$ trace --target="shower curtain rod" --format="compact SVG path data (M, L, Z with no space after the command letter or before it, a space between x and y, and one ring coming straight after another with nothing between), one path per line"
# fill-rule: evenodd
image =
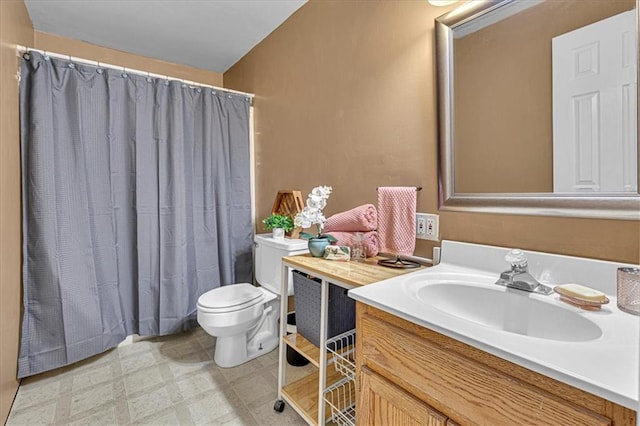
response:
M166 75L158 74L117 65L81 58L33 48L17 45L17 56L21 56L25 53L31 52L31 51L40 53L44 55L57 58L99 67L108 68L149 77L178 81L190 86L211 88L223 92L236 94L249 97L252 101L255 95L251 93L242 92L192 81Z

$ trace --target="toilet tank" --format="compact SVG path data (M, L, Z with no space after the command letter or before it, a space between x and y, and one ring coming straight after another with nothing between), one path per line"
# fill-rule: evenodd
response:
M282 269L281 260L282 257L308 253L308 241L300 239L289 239L277 240L273 239L271 234L260 234L255 236L254 240L255 244L255 273L257 282L268 290L276 294L280 294L281 284L281 273ZM293 290L292 278L290 271L288 283L288 295L293 295Z

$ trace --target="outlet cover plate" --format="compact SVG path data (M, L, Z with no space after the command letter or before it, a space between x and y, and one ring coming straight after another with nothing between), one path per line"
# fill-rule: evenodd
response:
M416 238L434 241L439 241L439 216L434 214L418 213L416 215Z

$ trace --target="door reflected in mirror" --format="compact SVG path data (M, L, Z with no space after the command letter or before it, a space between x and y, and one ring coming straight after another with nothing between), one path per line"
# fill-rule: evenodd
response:
M637 193L637 122L635 0L569 0L512 2L498 17L474 20L453 30L455 142L455 193L579 193L598 194Z
M465 4L436 19L436 44L439 122L441 209L563 216L640 219L640 197L638 193L638 23L637 0L476 0Z

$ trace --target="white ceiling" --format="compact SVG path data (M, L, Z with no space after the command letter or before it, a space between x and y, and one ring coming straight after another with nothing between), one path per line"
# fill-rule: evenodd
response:
M80 40L102 46L221 73L227 70L304 4L308 0L24 0L35 30Z

